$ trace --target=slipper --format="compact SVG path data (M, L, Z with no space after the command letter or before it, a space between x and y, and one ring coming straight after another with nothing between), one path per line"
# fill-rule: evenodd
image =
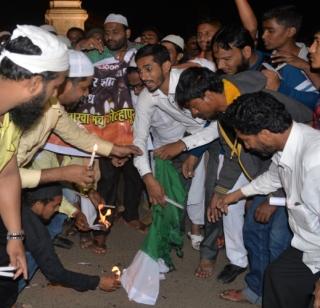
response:
M229 289L224 291L219 295L222 299L234 302L249 302L246 298L244 294L241 292L244 290L240 289L242 290Z
M194 249L199 251L200 249L200 245L203 239L203 237L204 236L200 235L191 234L191 232L188 232L187 235L188 237L191 241L191 245Z

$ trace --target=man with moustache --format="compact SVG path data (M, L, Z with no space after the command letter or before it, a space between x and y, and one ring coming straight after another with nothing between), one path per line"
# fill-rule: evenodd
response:
M57 93L57 97L52 97L45 106L45 110L42 117L29 129L24 131L21 138L18 151L18 163L19 167L27 166L37 152L45 143L52 132L60 136L62 139L75 147L90 153L92 151L94 144L98 145L97 153L103 156L113 155L123 157L133 154L139 154L139 150L134 146L120 146L101 139L101 138L82 129L70 118L64 108L79 102L80 98L88 96L88 91L93 79L94 69L91 62L86 55L79 51L69 50L68 52L70 68L68 76L64 84L59 87ZM42 170L32 170L20 169L23 188L30 188L35 187L39 184L55 181L66 181L75 182L81 185L91 184L93 180L93 171L89 170L86 166L78 166L72 165L67 167Z
M16 28L10 38L1 51L0 58L0 87L2 103L0 109L1 118L0 133L0 254L0 265L6 267L9 263L16 268L14 279L0 277L0 303L5 307L10 307L16 302L17 284L15 279L23 273L24 278L27 278L27 271L23 245L24 234L21 227L20 204L21 183L17 166L16 154L22 130L29 128L41 114L46 101L64 81L69 66L67 48L53 35L37 27L24 25Z
M86 112L95 115L104 115L109 119L106 127L120 124L126 126L130 129L134 118L134 110L130 93L126 78L126 70L140 45L129 41L131 33L127 18L120 14L111 13L106 18L104 24L104 30L105 46L93 38L86 39L79 42L77 48L80 49L89 50L88 55L95 68L94 81L86 102L79 105L77 111L82 113L85 109ZM135 167L134 167L132 159L121 162L103 158L100 161L101 178L98 184L98 191L107 203L117 205L117 191L121 174L123 174L124 186L123 204L125 209L122 215L124 221L134 228L139 229L143 228L142 224L140 223L138 209L143 188L143 184Z
M306 125L294 121L282 104L268 93L259 92L254 94L244 95L229 107L224 115L224 119L235 131L237 136L248 150L273 154L272 161L268 170L255 179L249 184L221 199L217 208L224 213L228 213L228 206L240 199L259 194L265 195L273 192L282 187L286 193L285 205L288 211L289 224L293 234L291 245L273 262L267 267L264 278L263 307L281 308L292 307L299 308L312 307L316 308L320 307L320 299L319 230L320 226L319 219L320 212L319 207L319 165L320 135L318 131ZM314 294L314 303L312 298Z
M179 106L190 110L193 116L208 119L221 115L238 96L263 90L269 93L283 103L296 121L308 124L312 119L312 112L305 106L278 92L264 90L265 79L261 73L256 71L247 71L231 76L226 75L222 77L205 68L189 68L182 73L176 90L176 96ZM235 301L248 301L255 303L261 303L263 272L269 262L269 258L276 257L281 249L279 243L286 249L285 242L289 243L291 237L288 228L284 223L286 212L277 210L277 215L271 218L269 228L262 227L253 235L249 228L257 220L266 223L274 211L261 211L255 215L249 215L250 221L245 221L244 232L251 233L251 241L258 245L258 249L252 249L247 245L248 254L250 262L250 270L246 277L247 288L240 290L227 290L220 295L225 299ZM217 222L221 217L216 208L217 200L233 188L242 173L250 181L266 170L270 163L270 159L243 149L236 137L235 131L219 118L219 132L224 151L224 160L215 189L215 193L207 213L208 221ZM272 226L278 231L272 233L273 241L277 247L272 247L274 255L270 252L262 254L264 258L261 262L260 254L265 251L269 251L269 233ZM239 234L243 231L238 219L234 225L240 225ZM217 252L212 260L213 264L217 256ZM251 248L256 247L251 243ZM255 259L259 260L258 264Z

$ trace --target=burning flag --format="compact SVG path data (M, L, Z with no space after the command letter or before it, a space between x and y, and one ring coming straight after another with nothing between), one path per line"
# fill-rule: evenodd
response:
M167 202L166 208L159 205L153 206L153 221L148 233L141 247L130 266L124 270L121 278L121 282L128 294L129 299L144 304L154 305L157 299L159 292L159 283L160 279L164 279L164 273L174 268L170 254L172 249L175 249L178 256L182 256L183 234L181 230L181 222L183 214L183 210ZM171 161L155 158L155 176L162 186L168 198L180 204L185 204L186 192L181 180L180 176L174 167Z

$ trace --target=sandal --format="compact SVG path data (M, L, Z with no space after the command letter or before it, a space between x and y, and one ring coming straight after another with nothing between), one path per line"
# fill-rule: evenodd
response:
M203 237L204 236L200 235L191 234L191 232L188 232L187 235L188 237L191 241L191 245L193 248L194 249L199 251L200 249L200 245L203 239Z
M229 289L231 290L226 290L221 293L220 294L220 298L230 301L235 302L249 302L245 296L242 291L244 290L240 289L242 290Z

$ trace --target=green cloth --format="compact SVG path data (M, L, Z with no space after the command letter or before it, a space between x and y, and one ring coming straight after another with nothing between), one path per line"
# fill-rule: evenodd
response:
M183 237L183 233L181 230L181 223L183 215L183 210L178 208L171 204L167 203L165 207L158 205L152 206L153 221L148 233L143 243L141 250L143 251L156 261L160 258L163 259L167 266L172 270L173 266L170 254L172 249L175 249L178 256L182 256ZM164 189L166 196L180 204L184 205L186 198L186 191L179 174L173 165L172 161L155 158L155 176Z

